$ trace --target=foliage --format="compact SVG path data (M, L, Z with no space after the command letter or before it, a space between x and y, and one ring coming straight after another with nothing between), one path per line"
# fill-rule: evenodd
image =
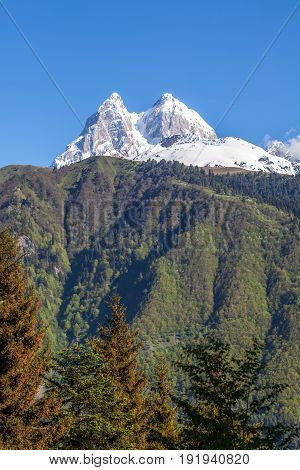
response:
M261 382L261 373L263 366L261 361L262 347L256 340L253 345L243 356L237 356L233 354L230 346L210 334L206 336L202 342L189 350L189 361L181 364L181 368L188 374L191 382L187 399L177 399L182 413L181 419L183 424L182 442L186 449L275 449L279 447L284 448L295 438L296 428L279 423L274 425L266 423L266 419L270 416L278 402L278 398L285 387L281 384L275 384L271 382L266 384Z
M5 449L41 449L48 448L51 443L59 439L65 428L65 422L56 420L56 418L60 412L61 402L54 395L50 394L46 397L42 397L43 376L49 364L49 356L43 345L44 331L38 328L38 312L39 304L37 296L28 283L22 264L22 256L18 239L12 236L8 229L0 232L0 439L1 447Z
M128 319L140 332L140 338L146 342L139 356L139 363L145 372L153 374L157 358L163 354L170 366L170 380L179 387L187 385L184 376L172 367L186 345L197 343L207 329L213 326L236 350L242 352L251 345L251 337L256 336L264 343L265 370L266 378L290 384L279 399L288 420L299 420L299 344L300 268L299 207L300 176L267 175L247 172L226 174L227 170L187 167L177 162L135 162L109 157L95 157L59 170L29 167L8 167L0 170L0 224L10 224L26 246L25 262L30 278L36 285L41 301L40 317L52 348L61 348L79 335L82 340L96 334L99 324L104 324L109 292L114 290L120 294L128 310Z
M75 341L70 347L63 350L57 357L53 365L51 375L48 380L50 393L54 391L61 399L64 407L64 414L70 423L70 431L60 440L58 448L65 449L130 449L130 441L127 429L129 423L126 407L126 397L115 386L107 370L102 356L88 345L80 345Z
M141 344L137 339L138 332L130 330L125 317L125 308L121 303L119 296L113 295L110 301L109 305L111 312L111 316L108 320L108 325L100 328L99 336L91 340L91 345L94 350L103 357L108 369L110 378L120 394L125 396L126 412L128 420L127 429L131 436L131 448L138 449L145 449L147 445L147 437L149 417L151 412L145 393L147 384L147 381L138 368L138 355L141 348Z
M179 431L177 420L177 410L172 404L171 397L172 393L168 378L169 371L165 361L162 358L160 362L157 366L155 373L155 379L151 391L151 398L152 416L150 421L148 437L148 444L149 448L157 450L162 449L175 449L178 443Z

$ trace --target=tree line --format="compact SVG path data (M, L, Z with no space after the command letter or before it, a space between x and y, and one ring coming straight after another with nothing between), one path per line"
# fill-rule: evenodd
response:
M153 181L162 180L172 175L181 180L213 189L217 194L233 195L237 195L256 199L260 203L270 204L299 218L300 216L300 173L294 176L271 173L254 172L246 171L243 173L225 173L219 174L212 169L208 170L195 166L187 166L178 162L168 162L163 160L159 162L149 161L141 164L137 171L145 178L145 174L152 177Z
M254 339L253 346L242 355L237 356L230 346L210 332L197 345L186 349L178 366L187 376L189 385L187 391L174 390L169 382L167 365L162 358L158 361L154 377L147 377L139 366L139 356L143 347L138 332L127 323L125 308L117 295L112 295L109 303L110 315L105 326L100 326L97 335L82 343L79 338L53 357L45 343L45 329L39 320L39 301L33 287L29 283L23 267L22 251L18 239L5 229L0 234L0 449L228 449L273 449L294 447L297 441L298 427L281 421L273 422L269 418L285 385L271 382L261 383L262 361L262 346Z

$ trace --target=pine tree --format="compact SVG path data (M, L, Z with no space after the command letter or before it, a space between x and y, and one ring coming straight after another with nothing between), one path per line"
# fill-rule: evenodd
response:
M176 408L172 405L171 396L171 388L168 379L168 368L164 360L162 358L160 362L156 367L155 382L151 390L151 398L153 414L150 421L148 440L150 449L175 449L177 445L179 431L176 418L177 418Z
M22 257L19 242L7 229L0 233L0 442L1 447L7 449L39 449L46 448L63 433L65 424L59 420L54 420L60 411L60 401L50 394L45 400L42 395L43 378L49 363L49 357L43 345L44 331L37 328L39 303L36 294L29 288L26 276L22 264Z
M138 367L138 359L139 353L142 347L142 343L137 338L139 332L131 330L126 321L125 312L125 308L122 304L119 296L113 295L109 304L111 312L111 317L108 321L108 325L100 328L99 337L95 338L91 341L91 345L96 351L102 355L110 372L113 382L120 392L125 395L127 403L127 414L130 419L128 426L128 433L131 437L131 449L145 449L147 446L147 440L148 426L150 415L150 410L146 396L147 380L140 371Z
M58 448L69 449L111 449L125 449L130 448L131 443L128 439L127 427L129 419L127 415L126 404L126 396L117 389L108 373L102 356L88 345L73 343L70 347L62 351L55 360L49 380L49 389L55 391L63 401L65 416L69 418L71 424L69 434L64 436L60 442Z
M181 364L181 368L188 374L191 384L187 395L189 399L178 399L178 404L181 411L181 419L183 427L182 446L189 449L268 449L285 448L297 434L297 428L280 423L273 425L266 423L278 401L278 397L285 388L283 384L262 383L261 378L264 368L261 363L262 346L255 340L252 348L246 351L243 356L235 356L229 346L210 334L205 337L202 343L189 349L189 356L185 363Z

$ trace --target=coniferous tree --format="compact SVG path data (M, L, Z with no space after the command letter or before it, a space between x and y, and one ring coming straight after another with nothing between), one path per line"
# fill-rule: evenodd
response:
M211 335L207 335L201 344L190 348L188 360L180 366L188 374L191 384L186 399L178 399L183 428L182 437L182 446L189 449L268 449L285 448L297 435L297 428L280 423L274 425L266 424L266 420L272 413L285 386L281 384L267 383L261 383L261 373L263 369L261 362L262 346L255 340L252 348L246 351L243 356L236 357L228 344L222 342Z
M22 264L22 256L19 241L7 230L0 232L0 444L3 449L37 449L48 448L50 444L60 437L64 431L65 423L55 419L60 413L60 401L50 394L45 398L42 390L44 374L49 364L49 357L43 345L44 331L37 327L39 303L36 295L33 290L29 288Z
M151 398L153 414L150 421L148 439L150 449L176 449L179 433L176 409L172 404L171 397L171 389L168 378L168 368L163 358L160 363L156 368L155 378L155 382L151 390Z
M88 345L80 345L74 342L70 347L62 351L55 360L49 380L49 389L55 391L63 401L65 416L69 418L70 424L70 431L60 442L58 448L69 449L128 449L131 445L130 436L128 436L127 428L129 419L126 408L126 396L115 385L111 379L101 354L93 349Z
M129 419L128 428L128 436L130 434L131 448L136 449L145 449L147 446L148 425L151 413L148 400L146 394L147 380L140 371L138 365L138 357L142 344L137 337L139 332L131 330L126 321L125 312L125 308L122 304L119 296L113 295L109 304L111 312L111 316L108 321L108 325L100 328L99 337L92 339L91 344L95 351L101 354L108 367L112 381L120 392L126 396L126 408Z

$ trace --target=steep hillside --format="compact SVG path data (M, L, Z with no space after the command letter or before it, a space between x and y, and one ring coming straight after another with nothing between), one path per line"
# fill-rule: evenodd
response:
M25 258L30 276L38 287L42 302L42 321L49 325L49 336L54 348L78 336L83 337L94 332L105 319L107 296L115 289L119 292L128 308L129 319L138 326L145 341L144 366L151 368L157 356L163 353L172 361L177 358L184 345L196 340L207 328L214 327L239 349L248 346L255 335L265 342L265 355L270 373L292 384L292 391L284 398L290 414L296 414L299 407L299 372L298 368L299 346L300 241L299 220L295 215L299 207L299 178L255 175L215 175L196 168L188 168L178 163L136 163L128 160L105 157L92 157L87 160L59 170L11 166L0 170L0 225L11 225L21 237L26 254ZM274 185L282 191L293 193L295 199L288 208L280 206L281 195L274 193ZM261 185L260 202L254 189Z

